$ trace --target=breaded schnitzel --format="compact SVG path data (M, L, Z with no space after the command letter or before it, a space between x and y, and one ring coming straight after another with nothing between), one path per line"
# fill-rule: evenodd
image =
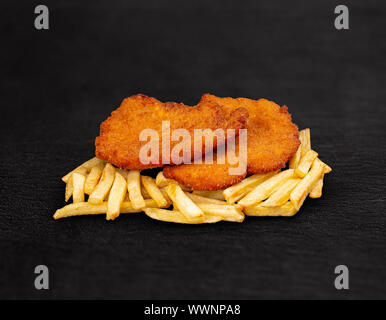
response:
M248 110L249 116L247 127L247 144L248 148L247 155L247 174L264 173L276 170L285 167L286 162L291 158L298 148L300 142L298 138L298 129L296 125L292 123L291 118L286 106L281 107L271 101L265 99L253 100L245 98L221 98L208 94L204 94L200 102L215 102L222 106L224 110L228 113L240 107L242 107ZM174 179L181 183L191 187L196 190L214 190L224 188L242 180L244 176L233 176L228 173L229 164L215 164L195 164L175 166L168 166L163 169L165 177Z
M220 129L226 130L230 128L235 129L245 128L248 116L248 112L242 108L235 109L228 113L215 102L207 101L202 101L196 106L192 107L179 103L169 102L163 103L156 99L144 95L138 94L124 99L119 108L112 112L111 116L100 125L100 136L96 138L95 142L96 148L96 156L101 159L105 160L119 167L127 169L143 169L161 167L165 164L162 160L162 154L169 153L178 142L170 141L170 148L166 148L162 144L162 121L170 121L170 131L177 129L186 129L194 137L193 129L209 129L213 130ZM140 141L139 137L141 132L146 129L151 129L155 130L160 138L159 145L159 160L157 164L152 163L144 164L140 160L139 154L142 146L146 145L146 141ZM193 142L191 148L192 159L196 157ZM203 151L205 147L205 142L203 138L202 145ZM216 138L213 142L214 149L217 143ZM170 163L173 164L172 157Z
M285 167L286 163L294 154L300 145L298 128L293 122L286 106L281 107L275 103L265 99L253 100L245 98L222 98L208 94L204 94L199 102L214 102L218 104L228 113L238 108L242 107L248 110L249 116L247 127L248 133L248 162L247 169L249 174L263 173L279 169Z
M213 164L208 164L204 163L200 164L188 164L173 166L165 166L163 169L163 173L166 178L174 179L183 185L190 187L194 190L217 190L222 189L239 182L244 179L247 173L246 168L246 163L241 164L244 168L240 174L231 175L229 172L229 168L235 167L239 164L233 165L229 163L226 152L220 153L217 159L218 153L214 151L213 158Z

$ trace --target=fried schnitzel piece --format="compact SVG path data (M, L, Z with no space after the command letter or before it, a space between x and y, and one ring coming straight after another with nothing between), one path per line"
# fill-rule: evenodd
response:
M195 190L217 190L222 189L239 182L244 179L247 173L246 166L246 162L233 165L229 163L226 152L214 152L213 157L213 163L209 164L205 163L203 158L202 164L194 164L196 163L173 166L165 166L163 169L164 176L167 178L173 179L186 186L190 187ZM237 167L239 164L242 168L240 174L230 174L229 169ZM237 151L235 155L238 155Z
M119 167L127 169L146 169L150 168L161 167L166 164L173 164L173 158L170 156L173 149L180 142L170 141L170 149L162 144L162 121L170 121L170 132L176 129L187 129L193 139L194 135L194 129L210 129L214 130L219 129L227 130L228 128L239 129L246 127L246 122L248 117L248 113L245 109L241 108L228 113L223 110L217 103L209 101L200 102L197 106L193 107L187 106L181 103L169 102L163 103L154 98L139 94L124 99L119 108L112 112L111 116L100 125L100 136L96 138L95 142L96 148L96 156L101 159L105 160ZM140 151L143 146L147 144L147 141L139 141L140 133L146 129L153 129L158 133L159 141L159 156L158 163L151 163L145 164L140 161ZM187 148L191 148L192 160L199 154L194 154L194 144L196 142L189 144ZM214 149L217 145L226 141L218 141L214 138L213 145ZM163 161L162 157L163 154L169 157L171 162ZM206 147L204 138L202 141L202 151Z
M245 98L222 98L208 94L204 94L199 102L214 102L219 104L227 113L240 107L247 109L249 114L249 118L247 126L248 134L248 152L247 157L248 161L247 168L248 174L264 173L276 170L285 167L286 163L296 152L300 144L298 127L293 122L286 106L281 107L275 103L265 99L253 100Z
M244 107L248 110L249 116L247 127L247 174L264 173L276 170L285 167L286 162L291 158L298 148L300 142L298 138L298 129L296 125L292 123L291 118L286 106L281 107L271 101L265 99L255 100L244 98L220 98L206 93L202 98L200 102L215 102L222 106L224 110L228 113L240 107ZM163 169L164 177L176 179L179 183L192 187L197 190L215 190L227 187L241 181L246 175L231 175L228 170L232 166L228 163L222 164L215 163L213 164L196 164L173 166L168 166ZM236 137L236 151L238 148L238 140Z

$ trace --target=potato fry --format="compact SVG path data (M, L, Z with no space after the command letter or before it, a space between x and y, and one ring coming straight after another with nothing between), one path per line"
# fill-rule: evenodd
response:
M177 182L176 180L167 178L164 176L162 171L158 173L156 177L156 185L160 188L167 187L168 185L173 183L178 185L185 191L191 191L191 188L184 186Z
M67 174L66 175L62 177L62 181L67 183L68 181L68 180L73 172L79 172L79 169L83 168L87 170L87 171L91 170L94 166L96 166L101 163L105 163L105 161L95 157L85 162Z
M189 224L210 223L214 223L222 220L222 218L217 216L210 216L210 215L203 217L205 218L201 221L194 221L187 219L187 217L180 212L175 210L168 210L156 208L145 208L144 211L150 218L162 221L178 223Z
M162 192L155 182L154 179L148 176L141 176L142 186L143 184L144 188L150 196L151 198L155 200L160 207L166 206L168 204L168 200L164 197Z
M323 162L316 158L313 163L309 172L301 181L290 194L290 200L294 207L299 210L307 196L313 187L316 182L322 175L324 171L325 167Z
M293 178L295 179L290 179L288 180L275 191L268 199L261 203L261 206L266 207L279 207L283 205L289 200L290 194L292 191L301 180L302 179Z
M145 206L144 198L143 197L141 191L140 175L140 171L138 170L130 170L127 175L127 187L129 194L129 198L132 203L134 208L137 209L144 208Z
M66 184L65 191L65 202L68 202L73 193L73 179L72 174L71 174L68 179Z
M255 205L264 200L268 198L280 185L284 183L288 180L294 177L294 169L287 169L277 174L266 180L257 186L243 198L238 202L241 206L245 207L249 207Z
M223 193L224 190L207 191L197 190L193 190L193 194L209 198L220 200L225 200Z
M141 193L144 199L152 199L152 198L143 185L143 182L141 185Z
M92 204L99 204L103 202L111 188L112 185L114 181L115 175L115 168L109 163L107 163L102 173L102 176L99 182L93 191L90 195L88 201Z
M325 167L324 174L328 174L329 173L332 171L332 168L328 165L325 163L324 162Z
M298 177L303 178L308 172L314 160L318 157L318 153L313 150L310 150L305 153L305 154L301 159L299 164L295 170L295 173Z
M323 184L324 174L322 174L322 176L317 180L315 184L312 188L310 192L309 197L315 199L315 198L319 198L322 196L322 192Z
M84 188L84 192L89 195L92 193L99 181L103 171L105 164L106 163L100 163L92 168L86 178L85 186Z
M173 203L184 216L185 216L188 221L197 222L204 222L205 218L204 214L200 208L186 195L179 185L173 183L166 186L166 191Z
M100 204L95 205L88 202L83 202L79 203L73 203L66 206L60 209L56 210L56 211L53 217L55 219L77 216L86 215L90 215L105 214L107 211L107 202L103 202ZM134 209L131 202L123 202L121 205L120 212L121 214L132 213L137 213L142 212L142 209ZM151 208L157 208L157 203L152 199L148 199L144 201L146 202L146 207Z
M184 193L195 203L198 204L198 203L207 204L226 205L227 205L227 202L224 201L211 198L204 197L199 195L187 192Z
M273 171L265 174L255 174L228 188L223 191L223 195L227 202L229 203L233 203L239 200L245 195L252 190L259 184L263 182L277 173L277 171Z
M296 152L293 156L289 161L289 168L294 169L297 167L300 161L301 157L302 146L300 144Z
M86 179L84 175L76 172L75 171L72 175L73 183L73 203L85 202L84 201L84 197L85 199L84 193L84 189L85 181Z
M308 128L300 131L299 136L301 143L301 157L303 157L310 149L311 151L311 146L310 129Z
M67 181L65 191L65 201L67 202L73 194L74 189L73 178L73 173L71 173L68 180ZM79 168L77 171L77 173L84 175L87 174L87 169L85 168Z
M127 190L127 182L125 177L116 169L114 181L109 194L107 205L106 220L113 220L119 216L120 212L120 208L125 197Z
M288 201L288 202L283 205L279 207L265 207L261 204L250 207L244 209L244 213L248 216L287 216L287 217L295 215L298 211L299 210L296 210L292 203Z
M232 205L223 205L203 203L197 203L197 206L203 211L205 215L218 216L224 218L222 219L226 221L237 222L243 222L245 217L243 213L240 208L237 207Z

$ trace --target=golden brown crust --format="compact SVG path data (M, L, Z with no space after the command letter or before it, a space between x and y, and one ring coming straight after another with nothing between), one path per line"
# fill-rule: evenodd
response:
M247 166L248 174L263 173L273 171L285 167L286 163L296 152L300 144L298 127L293 122L286 106L281 107L271 101L265 99L253 100L245 98L221 98L208 94L204 94L200 102L215 102L222 106L227 113L237 108L242 107L248 110L249 118L247 127L248 133L248 164Z
M214 164L187 164L175 166L165 166L163 169L163 173L166 178L174 179L180 183L195 190L217 190L222 189L239 182L244 179L247 173L244 165L244 173L239 175L233 175L229 174L229 168L236 167L228 164L225 159L225 164L218 164L216 160L217 152L213 156ZM225 154L221 157L224 158Z
M249 116L247 127L248 132L247 134L248 138L247 167L248 174L263 173L273 171L285 167L286 162L294 155L299 146L300 142L298 138L298 129L296 125L292 123L290 115L286 106L280 107L273 102L263 99L257 101L244 98L221 98L207 94L202 97L201 102L215 102L222 106L226 113L230 113L238 108L242 107L248 110ZM215 190L225 188L239 182L244 178L246 174L237 176L230 175L228 170L231 166L227 164L195 164L165 167L163 170L165 177L175 179L180 183L191 187L197 190ZM236 151L239 145L236 142Z
M171 133L175 129L187 129L193 138L193 129L210 129L214 130L220 128L225 130L229 128L239 129L245 128L248 115L247 111L243 109L236 111L229 117L217 103L208 101L208 102L203 101L194 107L187 106L181 103L169 102L163 103L154 98L140 94L124 99L120 107L112 112L111 116L100 125L100 136L96 138L95 142L96 150L96 156L117 166L127 169L145 169L149 168L162 167L162 146L161 142L162 133L161 129L163 120L169 120ZM157 131L160 138L159 149L159 164L142 164L139 158L140 149L148 142L139 141L139 133L145 129L153 129ZM179 142L170 142L170 151ZM205 142L203 141L202 147L205 148ZM216 147L217 140L212 145ZM191 147L193 152L194 147L193 142ZM192 158L196 157L192 151Z

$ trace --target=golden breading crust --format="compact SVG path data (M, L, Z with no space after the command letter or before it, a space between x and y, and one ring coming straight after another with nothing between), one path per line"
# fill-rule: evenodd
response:
M222 98L208 94L204 94L200 102L214 102L222 106L226 113L241 107L248 109L249 117L247 126L248 134L248 141L247 168L248 174L265 173L285 167L286 163L296 152L300 144L298 127L293 122L286 106L281 107L275 103L265 99L253 100L245 98Z
M248 117L248 112L242 107L227 114L216 102L207 102L203 101L194 107L187 106L181 103L169 102L163 103L154 98L149 97L140 94L124 99L120 107L112 112L111 116L100 125L100 136L96 138L95 142L96 148L96 156L101 159L105 160L119 167L127 169L145 169L149 168L162 167L162 121L166 120L170 120L170 131L177 129L184 129L188 130L192 138L194 137L193 129L210 129L214 130L220 128L225 130L229 128L238 129L245 128ZM143 129L153 129L157 131L160 139L159 144L159 164L142 164L139 158L140 148L148 142L139 140L139 135ZM170 152L178 142L170 141ZM192 152L192 159L195 157L194 152L194 145L193 142L191 146ZM203 139L202 147L205 148L205 143ZM217 140L212 143L216 147Z
M224 164L217 164L217 152L215 152L213 156L213 164L187 164L175 166L165 166L163 169L163 173L166 178L173 179L186 186L190 187L195 190L217 190L222 189L239 182L244 179L247 173L244 166L244 173L237 175L229 175L229 168L238 166L236 165L230 165L226 160L226 154L221 154L221 159L225 158Z
M272 102L265 99L261 99L256 101L244 98L220 98L206 93L202 98L200 102L215 102L222 106L224 110L228 113L240 107L244 107L248 110L249 116L247 127L247 174L264 173L276 170L285 167L286 162L294 155L299 146L300 142L298 138L298 129L296 125L292 123L291 118L286 106L281 107ZM233 166L226 164L215 164L190 164L175 166L168 166L163 169L164 177L176 179L179 183L189 186L196 190L216 190L224 188L239 182L244 178L246 174L234 176L229 174L228 169ZM236 150L238 150L238 145L236 142Z

